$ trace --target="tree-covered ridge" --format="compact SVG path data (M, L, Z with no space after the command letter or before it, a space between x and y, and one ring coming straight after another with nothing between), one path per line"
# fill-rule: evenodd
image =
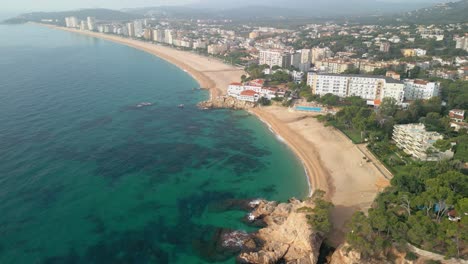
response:
M392 185L377 197L375 204L366 217L361 211L354 215L349 225L350 231L347 236L348 243L353 247L369 257L377 256L387 248L396 245L405 246L407 242L427 250L440 253L450 257L467 258L466 245L468 238L468 218L465 214L468 210L468 177L457 171L450 162L421 164L409 167L407 171L397 174L392 180Z
M4 23L22 23L31 21L38 22L44 19L59 20L62 24L65 17L74 16L81 20L86 20L87 17L94 17L98 20L105 21L123 21L144 18L140 15L127 13L114 10L106 9L83 9L79 10L58 12L36 12L24 14L18 16L4 21Z

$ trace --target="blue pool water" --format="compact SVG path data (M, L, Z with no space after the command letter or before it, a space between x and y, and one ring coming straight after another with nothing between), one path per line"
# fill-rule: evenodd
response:
M322 110L322 108L318 107L312 107L300 106L296 106L295 109L299 111L317 112L321 112Z

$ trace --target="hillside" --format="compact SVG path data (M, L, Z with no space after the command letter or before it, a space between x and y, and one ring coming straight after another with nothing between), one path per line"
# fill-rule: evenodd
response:
M382 15L393 13L404 12L431 5L423 2L413 2L403 5L396 3L386 2L371 0L355 0L351 1L339 0L318 0L314 1L304 0L294 0L289 2L281 0L241 0L233 2L210 0L203 0L195 5L181 6L166 6L124 9L125 12L133 13L143 15L150 15L165 16L179 18L189 18L198 19L203 18L244 20L277 19L330 18L335 18L338 16L351 16L377 14ZM340 8L330 8L330 7L340 6Z
M393 15L377 16L366 16L349 18L349 21L370 24L399 24L403 23L416 24L437 24L444 23L444 24L468 22L468 0L460 0L462 1L437 4L431 7L419 9L412 11Z
M94 17L98 20L105 21L123 21L135 19L142 18L142 16L137 14L133 14L119 11L107 9L83 9L79 10L58 12L36 12L24 14L18 16L10 19L5 20L4 23L14 24L15 23L22 23L30 21L39 21L43 19L49 19L63 21L65 17L74 16L81 20L85 20L88 16L90 17Z
M443 23L447 23L468 22L468 0L462 0L462 1L436 5L431 8L426 8L411 12L406 13L401 17L402 21L413 23L427 24L445 22Z

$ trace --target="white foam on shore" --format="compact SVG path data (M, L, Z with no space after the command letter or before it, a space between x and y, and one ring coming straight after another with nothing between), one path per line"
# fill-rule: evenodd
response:
M304 161L300 158L284 138L281 136L275 131L274 130L270 124L259 116L249 110L248 111L248 112L257 117L261 122L265 124L268 128L275 136L279 141L283 143L290 148L290 149L301 162L302 165L306 176L307 177L307 181L309 193L309 195L307 196L311 197L313 193L313 191L310 180L309 173L306 166Z

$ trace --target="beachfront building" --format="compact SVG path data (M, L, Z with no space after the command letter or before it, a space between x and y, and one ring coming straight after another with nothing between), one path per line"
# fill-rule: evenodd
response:
M255 102L257 102L258 101L260 97L259 93L256 92L252 90L245 90L241 92L237 98L238 99L242 101Z
M162 43L163 41L164 43L165 37L164 30L159 29L155 29L154 31L153 29L153 41Z
M440 83L434 82L430 82L423 80L406 80L404 81L405 87L404 92L404 96L406 100L415 100L420 99L425 100L429 99L433 97L438 97L440 92Z
M150 41L148 40L153 40L153 30L149 28L145 28L144 31L143 37L144 39Z
M85 31L83 30L88 30L88 27L86 21L81 21L80 26L80 30Z
M395 142L398 148L402 149L406 154L410 155L419 160L428 161L439 161L445 159L449 159L453 158L454 153L450 150L442 152L434 147L433 144L438 140L443 139L443 136L436 132L429 132L425 130L424 124L406 124L402 125L395 125L392 138Z
M388 97L394 98L398 103L402 103L404 99L404 84L400 81L389 77L365 75L330 74L312 72L308 72L307 84L312 88L312 93L322 96L326 94L331 94L343 97L358 96L368 101L368 104L372 105L379 104L375 101L381 101L383 98Z
M73 16L69 17L66 17L65 20L66 27L71 28L78 28L80 25L77 18Z
M164 32L164 43L171 45L173 44L174 35L174 31L169 29L166 29Z
M127 33L129 37L135 37L136 35L135 36L135 31L134 24L131 22L126 24L127 29Z
M241 94L245 91L251 91L255 92L258 96L258 98L264 97L270 100L277 97L285 97L285 91L281 89L269 87L264 87L264 81L260 79L258 80L253 80L249 82L243 83L245 84L239 83L231 83L228 87L228 95L236 98L240 100L245 100L246 96Z
M95 18L93 17L87 17L87 22L86 20L87 24L88 30L92 31L96 30L95 22Z

